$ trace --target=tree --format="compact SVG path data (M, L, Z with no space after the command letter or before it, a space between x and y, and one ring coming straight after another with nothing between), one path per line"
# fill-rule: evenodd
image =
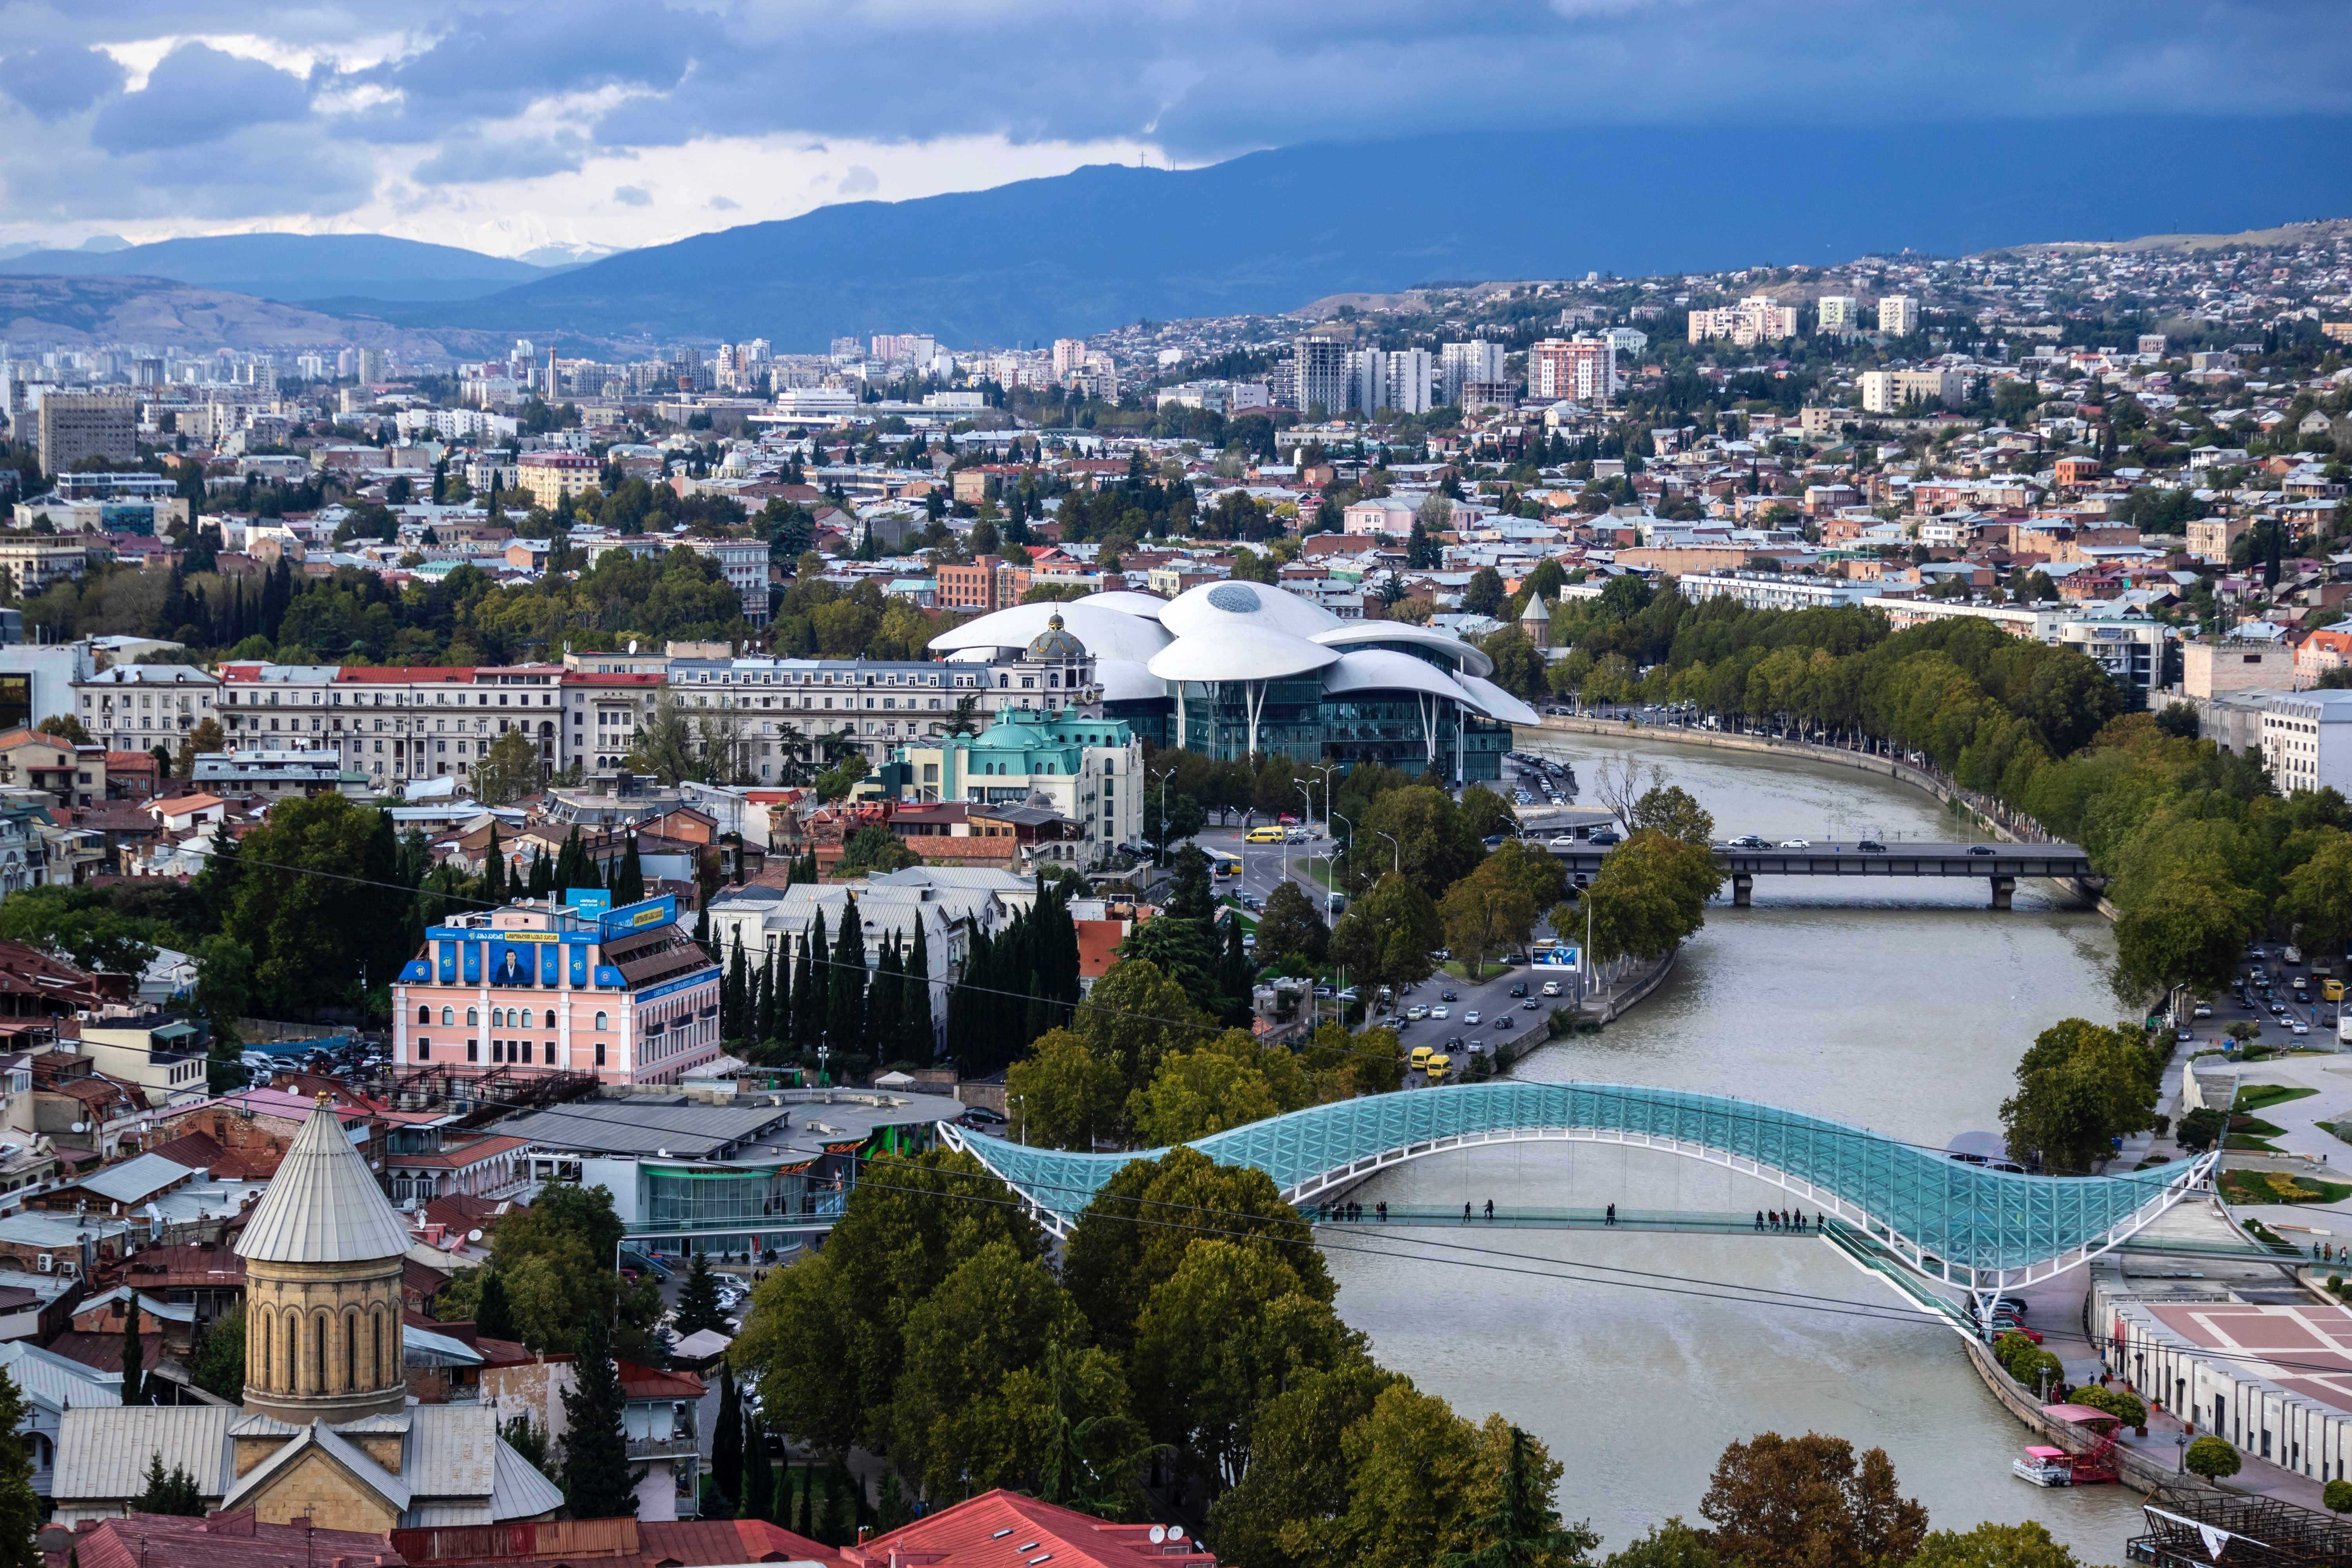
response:
M2073 1552L2054 1541L2045 1527L2034 1521L2007 1524L1988 1521L1964 1532L1938 1531L1927 1534L1908 1568L2080 1568Z
M1627 956L1658 958L1704 926L1704 903L1720 888L1721 877L1706 846L1684 841L1653 828L1638 831L1611 852L1581 896L1591 934L1592 957L1601 961ZM1555 930L1574 930L1574 912L1563 908L1552 916Z
M183 1467L175 1464L168 1474L163 1470L160 1450L151 1453L151 1460L144 1476L144 1489L132 1504L132 1511L158 1515L203 1518L206 1510L197 1482Z
M1349 889L1359 892L1373 885L1383 873L1402 874L1433 899L1475 866L1486 852L1465 811L1442 791L1429 785L1412 785L1382 793L1360 816L1341 867Z
M515 730L499 736L469 773L474 797L488 805L503 805L540 792L544 785L545 772L537 744L523 730Z
M860 828L848 838L837 871L843 877L864 872L887 872L922 864L922 857L903 838L878 823Z
M223 874L219 886L232 890L225 927L250 944L255 956L254 988L260 1001L286 1013L351 1004L359 987L362 965L371 984L387 985L411 956L408 900L383 890L402 881L401 855L387 815L352 803L339 794L275 802L264 824L244 837L226 868L218 858L205 875ZM352 877L378 885L356 898Z
M1296 881L1286 879L1268 895L1258 921L1256 952L1261 963L1295 952L1318 964L1325 958L1330 934L1316 907Z
M1162 1057L1172 1050L1186 1048L1213 1027L1213 1021L1195 1008L1192 994L1148 958L1122 958L1111 965L1074 1016L1070 1029L1100 1058L1117 1063L1127 1089L1139 1088L1150 1081Z
M2117 952L2116 984L2128 995L2153 996L2181 984L2216 991L2231 979L2245 944L2261 931L2262 896L2220 875L2183 869L2163 876L2124 903L2115 926Z
M478 1296L473 1310L473 1321L478 1335L499 1340L518 1341L521 1336L503 1283L495 1267L482 1269Z
M2205 1434L2195 1438L2189 1446L2183 1457L2184 1467L2191 1473L2215 1483L2239 1472L2242 1464L2240 1455L2227 1441L2212 1434Z
M948 1495L968 1475L975 1490L1034 1475L1044 1457L1031 1424L1017 1419L1023 1403L1007 1400L1007 1379L1043 1362L1055 1342L1074 1336L1081 1328L1076 1309L1040 1259L1003 1240L987 1246L963 1262L908 1314L904 1331L905 1361L889 1415L893 1458L932 1496Z
M2206 1106L2184 1113L2174 1127L2175 1140L2182 1149L2196 1152L2210 1149L2221 1141L2227 1131L2228 1114L2217 1108Z
M1499 574L1490 566L1482 566L1473 574L1462 594L1461 605L1464 614L1496 617L1505 608L1507 596Z
M1370 984L1400 986L1425 980L1435 971L1431 953L1445 944L1443 921L1436 905L1419 887L1402 876L1382 876L1369 891L1358 898L1335 928L1330 943L1330 954L1360 981Z
M2317 952L2342 952L2352 937L2352 835L2337 830L2321 830L2321 841L2305 862L2286 874L2278 912L2293 923L2303 944Z
M1170 1147L1299 1108L1312 1101L1313 1092L1295 1054L1283 1045L1262 1048L1247 1029L1230 1029L1187 1050L1173 1051L1163 1058L1150 1083L1129 1097L1127 1116L1139 1136L1155 1147Z
M1041 1036L1032 1046L1029 1057L1007 1068L1005 1090L1010 1120L1006 1136L1029 1146L1091 1152L1097 1137L1113 1135L1121 1129L1121 1109L1127 1089L1123 1064L1117 1057L1097 1055L1079 1034L1059 1027Z
M31 1445L26 1435L32 1428L33 1409L11 1374L0 1369L0 1568L40 1568L45 1561L35 1542L42 1521L42 1504L34 1489Z
M1523 947L1531 938L1538 914L1538 904L1499 854L1454 884L1438 903L1448 946L1475 976L1483 973L1483 963L1489 953Z
M94 743L93 738L77 718L70 714L60 713L51 715L40 721L33 727L37 732L44 733L76 745L89 745Z
M731 1500L742 1497L743 1468L743 1411L731 1368L722 1362L720 1369L720 1390L719 1405L713 1430L711 1477L720 1492Z
M1620 752L1603 757L1592 770L1594 796L1618 818L1623 831L1630 835L1637 829L1636 816L1641 801L1665 789L1664 766L1652 763L1645 772L1641 762L1632 752Z
M1708 1542L1719 1559L1763 1563L1804 1563L1810 1568L1875 1568L1911 1558L1927 1532L1927 1511L1915 1500L1899 1496L1893 1466L1883 1449L1873 1447L1857 1458L1847 1440L1810 1433L1794 1440L1769 1432L1724 1449L1699 1510L1713 1526Z
M246 1382L245 1356L247 1333L244 1309L240 1304L215 1319L203 1332L191 1358L190 1373L196 1386L233 1403L240 1399Z
M654 775L673 788L683 779L700 778L702 766L695 755L693 731L682 704L673 691L666 687L657 698L654 712L635 734L625 762L632 770Z
M2338 1513L2352 1512L2352 1480L2337 1479L2327 1482L2323 1489L2323 1503L2331 1511Z
M1631 815L1630 829L1652 828L1686 843L1706 847L1712 846L1715 826L1714 818L1685 791L1679 786L1654 785L1636 801Z
M1718 1568L1718 1560L1708 1543L1706 1531L1691 1529L1679 1516L1667 1519L1602 1561L1601 1568Z
M2017 1090L2000 1109L2011 1155L2021 1160L2036 1156L2052 1171L2085 1172L2112 1148L2112 1141L2153 1125L2161 1062L2140 1029L2130 1026L2104 1027L2070 1017L2042 1032L2016 1068Z
M743 1441L742 1500L740 1513L742 1518L775 1521L778 1518L776 1482L769 1455L767 1433L757 1413L745 1417Z
M679 1291L673 1320L673 1330L681 1339L707 1330L723 1331L727 1323L719 1306L718 1279L709 1268L708 1254L698 1250L692 1255ZM729 1486L730 1495L737 1495L734 1487Z
M184 737L173 762L173 775L181 779L192 778L195 757L202 754L218 753L226 749L225 733L215 719L205 718Z
M643 873L636 834L632 833L628 840L620 866L614 875L612 888L614 907L618 908L642 901L645 896Z
M1472 1523L1471 1532L1480 1544L1470 1550L1447 1552L1439 1559L1440 1568L1552 1568L1583 1562L1601 1539L1588 1526L1564 1527L1550 1500L1561 1466L1540 1458L1541 1447L1516 1426L1507 1426L1507 1453L1493 1510Z
M143 1377L143 1346L140 1331L142 1310L136 1290L131 1290L125 1313L121 1349L122 1366L120 1402L124 1406L144 1405L153 1402Z
M638 1507L635 1489L637 1477L628 1464L623 1419L624 1397L607 1332L600 1321L593 1326L574 1362L574 1384L562 1394L568 1430L564 1447L562 1482L568 1509L574 1519L634 1517Z

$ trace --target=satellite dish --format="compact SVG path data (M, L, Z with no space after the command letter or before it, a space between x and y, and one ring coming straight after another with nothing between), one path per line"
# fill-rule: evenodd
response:
M1168 1533L1165 1528L1155 1524L1150 1530L1149 1537L1152 1543L1159 1544L1162 1543L1166 1541Z
M1172 1542L1181 1542L1185 1538L1185 1531L1180 1526L1171 1526L1168 1530L1168 1540Z
M88 1130L88 1123L81 1121L72 1123L71 1130L76 1134L85 1133Z
M478 1244L483 1239L484 1232L478 1228L473 1228L467 1234L467 1241L471 1244Z
M628 645L628 654L635 656L638 651L638 641L632 638Z

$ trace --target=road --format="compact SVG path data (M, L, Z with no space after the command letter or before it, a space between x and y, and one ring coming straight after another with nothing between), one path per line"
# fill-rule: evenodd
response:
M1444 1005L1452 1016L1446 1020L1409 1021L1401 1016L1376 1020L1395 1027L1407 1048L1423 1044L1441 1048L1451 1039L1492 1041L1543 1027L1549 1015L1539 998L1543 977L1521 964L1475 984L1440 973L1399 998L1402 1005ZM1307 870L1313 858L1331 852L1330 841L1318 838L1298 845L1250 845L1243 842L1244 829L1206 828L1195 840L1202 847L1241 857L1244 869L1239 879L1218 879L1220 893L1244 892L1261 902L1285 879L1286 849L1289 879L1322 908L1328 893ZM1508 993L1522 984L1539 1005L1532 1010ZM1496 1028L1498 1017L1510 1017L1508 1031ZM1423 1083L1419 1074L1409 1074L1408 1087ZM1475 1011L1481 1021L1472 1026L1466 1016ZM1454 993L1454 1001L1444 1001L1446 992Z

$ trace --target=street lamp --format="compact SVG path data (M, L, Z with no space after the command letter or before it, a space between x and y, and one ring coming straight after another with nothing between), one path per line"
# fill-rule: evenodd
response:
M1172 766L1163 770L1149 771L1160 781L1162 808L1158 837L1158 864L1164 868L1167 860L1166 852L1169 837L1169 821L1167 814L1167 781L1177 769Z
M1386 839L1391 843L1395 853L1393 869L1401 878L1401 846L1394 837L1383 831L1374 830L1377 836Z
M1331 805L1330 774L1338 770L1339 763L1312 765L1307 771L1318 772L1323 775L1322 784L1326 804L1325 831L1328 837L1330 830Z

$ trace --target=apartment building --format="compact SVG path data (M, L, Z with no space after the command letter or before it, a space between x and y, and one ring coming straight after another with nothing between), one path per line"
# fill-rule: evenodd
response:
M1729 338L1737 346L1748 347L1794 337L1798 330L1796 307L1782 305L1767 295L1745 297L1736 306L1690 310L1688 321L1688 341L1696 343L1717 338Z
M2065 620L2059 628L2058 642L2089 657L2118 682L2129 685L2145 698L2165 683L2172 628L2161 622L2137 620L2076 619Z
M1312 333L1295 339L1292 382L1292 405L1302 413L1320 407L1328 415L1345 411L1350 405L1348 343L1344 340Z
M1027 563L1014 563L994 554L982 554L970 563L940 563L935 570L935 600L940 608L973 614L987 614L1019 603L1033 583L1033 570Z
M1860 301L1853 296L1826 295L1817 300L1817 331L1823 334L1854 332L1860 329Z
M758 540L689 538L682 542L685 547L715 561L740 598L744 618L751 626L766 626L770 618L770 548L766 542Z
M1529 398L1538 403L1570 399L1591 405L1604 405L1615 395L1619 385L1614 345L1606 338L1582 335L1568 340L1546 339L1531 346L1528 358L1528 383Z
M37 536L0 539L0 571L5 571L19 599L35 597L56 582L81 577L88 569L89 552L79 542ZM20 505L19 517L28 510L37 514L40 508Z
M2274 784L2282 793L2326 788L2352 792L2352 690L2336 689L2281 693L2270 698L2262 715L2260 742L2263 760Z
M1921 321L1920 302L1916 297L1905 295L1889 295L1881 299L1878 305L1878 331L1885 335L1901 337L1908 336L1917 331Z
M1695 602L1728 596L1750 610L1788 610L1840 606L1876 602L1885 592L1884 584L1783 573L1733 570L1683 574L1677 581L1683 596Z
M514 469L514 484L530 495L535 505L552 510L597 484L599 469L594 458L583 453L552 450L539 450L520 453Z
M1965 376L1952 370L1875 370L1864 372L1860 379L1863 407L1866 413L1896 415L1910 406L1956 406L1965 399Z
M216 709L230 748L324 750L336 755L344 770L362 773L379 789L414 779L465 775L482 761L499 738L518 730L532 738L543 766L552 771L567 764L561 721L565 668L553 664L505 668L432 667L351 668L231 663L224 666Z
M2189 553L2200 561L2212 565L2227 565L2234 542L2252 527L2252 520L2243 517L2216 516L2191 520L2186 524L2186 542Z
M119 665L73 682L75 712L92 738L113 750L147 752L158 746L175 752L191 731L214 715L220 679L202 669L179 665Z
M1444 401L1450 405L1460 405L1465 387L1473 384L1492 384L1506 381L1506 350L1504 344L1475 340L1470 342L1444 343L1441 348L1440 367Z
M138 404L133 395L114 393L65 393L51 391L42 396L36 422L42 470L54 477L89 458L100 458L115 464L129 464L137 458Z

